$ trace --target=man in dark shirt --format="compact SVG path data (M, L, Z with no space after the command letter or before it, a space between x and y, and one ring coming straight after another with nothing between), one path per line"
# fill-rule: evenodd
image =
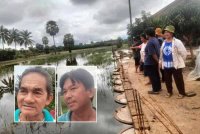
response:
M158 94L161 89L161 86L159 72L158 65L160 53L160 45L158 41L155 37L155 32L154 28L147 28L146 33L146 35L148 39L149 40L145 49L145 58L144 62L145 70L151 81L152 85L152 91L148 91L149 94Z

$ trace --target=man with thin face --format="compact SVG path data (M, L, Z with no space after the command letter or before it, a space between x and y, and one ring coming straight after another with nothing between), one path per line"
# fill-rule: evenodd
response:
M61 77L60 82L60 87L61 87L64 99L64 101L69 110L68 112L62 115L58 118L58 121L96 121L96 110L92 105L92 101L95 94L94 84L94 80L92 75L87 71L83 69L76 69L78 70L73 70L70 72L66 73Z
M20 108L15 111L15 122L24 121L46 121L50 122L54 120L52 116L44 107L49 105L52 101L53 97L51 90L52 90L51 84L52 84L50 75L44 70L41 68L30 68L25 70L20 78L19 83L19 88L17 92L17 102L18 108Z

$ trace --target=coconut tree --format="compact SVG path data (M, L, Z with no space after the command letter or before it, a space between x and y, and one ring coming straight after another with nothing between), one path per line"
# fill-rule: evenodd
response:
M49 41L47 37L45 35L42 39L42 41L46 48L47 44L48 46Z
M3 85L4 86L0 86L0 92L3 93L9 93L13 94L14 90L14 76L13 75L11 76L6 79L6 78L2 80L1 81Z
M3 48L4 50L4 45L9 39L9 30L3 27L5 26L1 25L0 28L0 39L2 43Z
M169 26L170 21L169 23L168 17L164 16L162 16L158 18L151 18L148 20L149 26L157 28L158 27L162 28L163 30L168 24Z
M53 21L51 20L47 22L46 27L46 33L50 34L53 38L54 45L55 47L55 41L54 36L59 32L59 28L56 22L57 21ZM56 51L55 52L56 54Z
M32 33L27 30L22 30L24 31L20 31L19 35L20 33L20 46L24 45L27 49L27 46L31 45L31 47L34 41L30 38L33 37L31 35Z
M144 31L149 25L149 19L151 14L147 12L143 11L141 13L141 18L135 18L135 22L131 25L129 24L127 27L128 32L126 33L130 36L128 38L130 39L128 39L131 43L132 41L132 37L139 35L144 32Z
M73 35L69 33L70 34L65 34L63 40L63 42L65 49L69 51L70 54L74 45L74 42Z
M27 46L31 45L31 47L34 41L30 38L33 37L31 35L32 33L27 30L24 30L20 32L20 37L21 37L20 41L20 45L24 45L27 49Z
M20 33L19 35L20 31L14 28L8 32L10 32L10 37L8 41L8 45L12 44L14 41L15 46L15 50L16 50L16 46L18 42L19 44L21 39L20 37Z

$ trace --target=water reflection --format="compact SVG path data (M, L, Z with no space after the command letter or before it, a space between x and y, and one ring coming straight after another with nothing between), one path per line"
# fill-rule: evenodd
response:
M73 57L71 53L70 55L66 60L66 66L70 66L75 65L73 66L77 65L76 57L74 55Z

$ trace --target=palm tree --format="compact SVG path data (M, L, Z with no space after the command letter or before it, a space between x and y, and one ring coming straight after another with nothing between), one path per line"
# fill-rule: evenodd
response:
M3 93L9 93L13 94L14 90L14 75L11 76L7 78L9 79L4 78L6 79L1 80L1 82L2 82L4 86L0 86L0 92Z
M20 40L20 45L23 45L23 43L25 47L29 46L29 45L33 46L32 45L34 41L30 38L33 37L31 35L32 33L27 30L24 30L20 32L21 39Z
M2 43L3 47L4 50L4 45L9 39L9 30L3 27L5 26L1 25L0 28L0 39Z
M159 27L163 29L168 25L170 24L168 18L166 16L162 16L158 18L151 18L148 20L149 26L157 28Z
M47 46L49 42L48 38L47 38L45 35L42 39L43 45L44 43L46 47Z
M65 34L63 39L63 43L66 50L68 50L71 54L72 49L74 45L74 41L73 36L72 34Z
M21 38L20 37L20 33L19 35L20 31L19 30L12 28L14 29L10 30L10 40L9 38L8 43L9 45L13 43L14 41L15 47L15 51L16 49L16 44L19 43L20 43Z
M46 27L46 33L50 34L53 38L54 45L55 47L55 41L54 36L59 32L59 28L56 22L51 20L47 22ZM55 52L56 54L56 51Z

